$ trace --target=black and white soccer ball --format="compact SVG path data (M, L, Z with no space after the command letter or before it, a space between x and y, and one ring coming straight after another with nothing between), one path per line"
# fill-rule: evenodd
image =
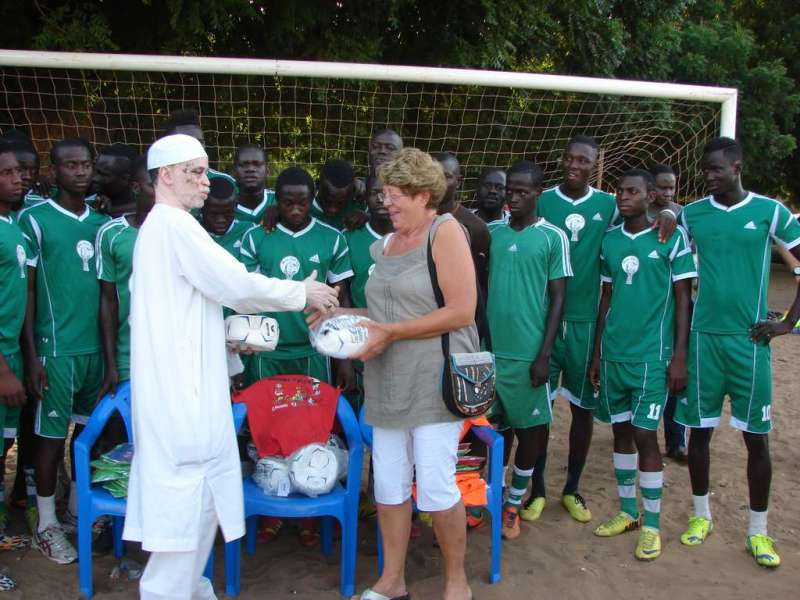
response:
M338 461L336 455L328 445L314 443L302 447L297 450L288 458L289 471L293 490L300 493L313 497L328 493L334 488L338 479Z
M339 359L345 359L350 358L360 350L368 339L368 329L361 324L369 319L365 317L356 315L339 315L325 319L316 330L310 330L309 338L314 348L323 355Z
M256 464L252 477L253 481L268 495L282 497L286 497L293 491L288 464L286 460L280 457L272 456L259 459Z
M233 315L225 318L226 339L228 343L236 345L244 349L249 349L259 352L275 350L279 337L279 327L277 321L273 318L256 315Z

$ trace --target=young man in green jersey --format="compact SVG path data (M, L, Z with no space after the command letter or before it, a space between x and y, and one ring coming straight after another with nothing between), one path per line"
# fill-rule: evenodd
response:
M682 223L696 245L700 277L690 331L687 398L678 402L675 420L691 428L688 453L694 508L688 528L680 538L684 545L700 545L712 529L709 495L710 440L714 429L720 422L724 396L730 396L731 425L742 432L748 455L747 465L750 517L745 546L759 565L777 567L781 561L767 532L767 513L772 470L767 436L772 426L771 412L772 388L769 341L773 338L790 332L800 316L800 287L784 321L767 322L767 296L772 241L777 243L800 259L800 225L787 208L777 201L745 190L742 186L743 153L738 141L725 137L712 140L704 147L702 167L709 195L686 206L681 216Z
M163 132L163 136L174 134L184 134L196 138L204 147L206 146L204 131L201 125L199 116L195 110L179 110L171 114L165 124ZM224 178L235 184L235 179L229 174L213 169L209 168L207 174L209 180L216 178Z
M100 290L96 272L94 243L99 229L109 218L93 211L84 200L92 178L93 150L85 140L72 138L57 142L51 149L52 172L57 188L55 197L25 210L20 215L21 227L31 241L32 255L29 259L28 302L22 340L28 390L37 402L35 429L37 436L36 476L38 524L34 532L34 544L47 557L61 564L72 562L78 557L55 513L55 491L58 466L71 421L76 423L73 440L89 417L103 380L103 363L98 323ZM73 479L69 507L65 520L70 525L77 512L76 490Z
M136 204L131 185L133 164L137 158L137 153L131 146L119 143L115 143L101 150L95 160L92 189L96 195L96 206L104 206L105 212L114 218L136 211Z
M242 260L249 271L258 272L270 277L300 280L315 274L318 281L327 281L330 285L341 288L345 281L353 276L347 243L342 233L312 217L310 213L315 186L312 177L302 168L290 167L279 174L276 184L278 220L275 230L268 232L262 227L255 224L244 236L241 249ZM274 351L254 354L246 367L244 379L246 385L266 377L285 374L305 375L327 382L331 381L328 359L316 352L310 344L308 327L303 313L265 313L278 321L280 332L278 344ZM314 524L303 519L300 532L301 544L315 546L319 538ZM270 517L262 527L263 537L273 539L282 527L282 520Z
M477 207L473 212L486 223L490 233L494 228L508 223L509 215L505 209L506 199L505 189L506 183L506 172L499 168L487 168L480 174L475 195L475 202Z
M342 232L345 228L345 218L355 211L361 210L356 204L356 195L355 176L352 165L348 161L337 159L331 159L326 161L320 172L316 198L312 201L311 215L322 222Z
M237 148L234 155L233 171L238 189L238 203L236 207L236 219L243 222L260 223L264 217L266 210L275 205L275 195L274 190L266 188L266 180L269 175L269 171L264 150L256 144L247 143Z
M504 537L514 539L520 535L519 513L537 460L546 450L552 413L548 378L550 357L561 319L567 279L572 276L568 242L564 232L536 215L536 204L542 189L543 173L537 165L528 161L519 161L511 166L507 173L506 196L511 215L509 224L497 227L492 234L489 271L489 291L487 313L497 371L497 399L493 411L493 419L501 430L510 428L517 440L513 472L504 508L502 530Z
M135 200L135 212L121 216L105 224L98 232L96 246L97 266L97 276L100 283L100 309L99 313L105 372L102 386L98 394L98 399L115 390L118 383L130 379L130 328L129 324L130 298L129 282L132 272L133 252L138 232L154 203L153 187L142 179L151 179L146 170L146 155L135 160L129 167L129 177Z
M23 382L23 363L19 343L27 303L27 258L30 253L28 242L18 224L12 209L19 201L23 187L20 167L11 144L0 142L0 279L4 283L0 288L0 426L3 430L4 445L0 457L0 537L4 536L8 519L5 494L5 456L16 438L20 411L26 400Z
M239 260L241 244L245 233L254 225L250 222L241 221L236 218L237 200L234 186L227 180L219 178L211 180L208 196L200 212L199 219L203 227L211 236L214 240L230 254Z
M624 223L610 229L603 238L601 252L602 293L598 313L590 378L600 397L595 414L601 421L612 424L614 439L613 463L621 505L619 513L595 529L595 535L608 538L637 528L641 523L636 493L637 467L644 506L643 527L634 554L638 560L654 560L661 554L660 517L663 475L657 431L668 393L676 394L686 387L686 362L692 280L697 275L685 231L679 227L665 243L660 242L648 219L648 209L655 199L655 182L650 172L632 168L621 177L617 190L617 206Z
M576 521L583 523L591 521L591 513L578 489L591 442L593 425L592 413L597 402L588 374L591 359L600 288L600 248L605 232L618 217L614 196L589 186L597 163L599 147L594 139L585 135L577 135L567 144L561 159L563 182L543 192L537 206L538 214L564 231L569 240L574 276L568 280L563 320L552 354L550 377L550 385L553 395L560 394L570 401L571 419L567 476L562 493L562 505ZM525 520L538 520L545 503L544 475L546 460L544 455L536 464L532 495L520 515ZM667 239L672 233L676 224L675 215L670 212L659 216L652 226L660 229L660 239Z

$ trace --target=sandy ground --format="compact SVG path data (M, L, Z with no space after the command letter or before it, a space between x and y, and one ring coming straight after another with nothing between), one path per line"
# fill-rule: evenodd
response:
M797 402L800 378L794 357L800 350L800 335L791 335L774 341L774 432L771 437L774 474L770 515L770 532L777 540L784 565L773 572L758 567L743 549L748 514L744 445L739 434L724 424L713 440L711 495L716 530L702 547L684 548L678 540L691 507L687 468L667 460L662 515L663 555L653 563L638 563L632 555L636 540L635 532L611 539L593 537L591 528L618 509L611 459L612 439L610 427L597 425L590 459L581 484L595 519L583 526L570 519L557 500L565 475L568 410L564 401L558 400L552 434L548 476L549 502L539 523L523 525L522 537L503 546L502 581L494 586L487 583L489 547L488 528L469 534L467 564L475 597L482 600L512 600L535 597L609 600L620 598L662 599L717 598L800 598L800 446L800 407ZM331 559L301 547L293 530L285 531L277 542L259 547L255 557L243 556L242 598L338 599L338 545ZM20 587L5 598L79 598L77 565L58 566L35 551L0 554L0 567L8 568ZM424 535L411 543L407 573L410 592L414 598L439 598L441 557L433 546L431 530L423 526ZM136 582L108 577L117 562L110 556L94 558L95 597L120 600L138 597ZM377 578L373 523L360 524L360 547L357 576L359 590ZM793 296L793 281L780 266L773 275L769 306L778 309L787 307ZM218 543L215 587L223 598L222 548ZM12 529L22 532L22 513L12 512ZM145 559L132 545L129 556Z

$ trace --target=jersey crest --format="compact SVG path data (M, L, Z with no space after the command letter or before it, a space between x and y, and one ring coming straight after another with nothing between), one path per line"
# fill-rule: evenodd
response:
M628 285L632 285L634 276L639 269L639 261L637 257L632 255L624 258L621 263L623 271L627 274L626 283Z
M579 241L579 232L585 227L586 223L585 219L581 214L573 213L566 217L565 224L571 233L570 241L576 242Z
M93 244L85 240L80 240L76 245L76 251L82 262L83 269L84 273L89 271L89 262L94 256L94 248Z
M285 275L286 279L291 279L299 272L300 268L300 264L299 260L295 257L290 255L283 258L280 262L279 267L282 273Z

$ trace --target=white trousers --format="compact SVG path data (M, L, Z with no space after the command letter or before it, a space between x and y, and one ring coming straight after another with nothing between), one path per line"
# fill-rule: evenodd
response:
M203 490L199 545L196 550L187 552L152 552L150 556L140 581L140 600L216 600L212 584L203 574L216 536L218 522L211 495L206 485Z

